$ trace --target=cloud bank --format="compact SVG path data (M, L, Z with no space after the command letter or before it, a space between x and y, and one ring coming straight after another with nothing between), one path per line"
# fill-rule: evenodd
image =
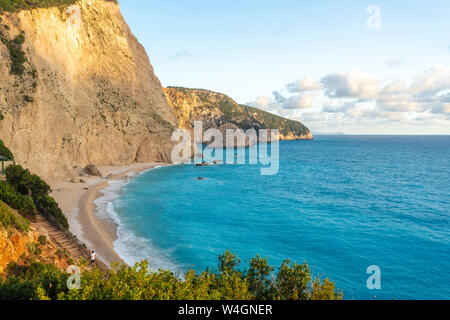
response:
M365 125L376 121L385 125L412 125L420 125L420 121L427 123L440 120L439 124L447 127L450 134L450 67L438 65L410 79L408 83L403 80L397 79L385 81L359 71L332 73L324 76L317 81L311 77L302 77L297 81L289 83L282 90L274 91L271 97L267 96L260 97L249 104L273 112L300 120L308 120L319 123L334 119L343 123L352 123L358 125Z

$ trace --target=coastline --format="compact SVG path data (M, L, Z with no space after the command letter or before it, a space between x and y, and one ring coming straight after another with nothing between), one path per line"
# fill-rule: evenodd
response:
M97 207L96 200L104 196L103 190L107 188L110 182L125 179L131 174L136 174L156 167L169 165L168 164L151 162L152 163L141 163L124 166L99 166L98 168L105 178L99 177L82 177L87 183L72 183L67 179L51 181L52 191L52 195L58 203L69 221L70 227L70 231L80 239L91 250L95 251L98 258L110 267L112 263L126 264L114 249L114 242L118 239L117 230L118 225L109 217L99 217Z

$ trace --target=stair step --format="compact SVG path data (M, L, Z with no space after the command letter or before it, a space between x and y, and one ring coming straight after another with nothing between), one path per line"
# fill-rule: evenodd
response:
M53 224L42 216L39 215L35 217L35 221L31 225L36 228L42 228L46 230L51 239L55 242L66 251L74 258L78 259L80 258L84 258L83 253L80 249L79 245L73 240L69 238L66 234L62 232Z
M54 238L67 239L67 237L63 234L56 232L57 233L53 233L50 235Z
M62 233L59 231L55 232L53 232L53 236L56 237L62 237L67 238L66 234Z
M78 252L79 250L79 248L74 246L72 247L66 247L66 250L69 251L74 252Z
M53 225L45 223L33 223L35 224L31 224L33 225L41 227L50 228L50 227L54 227Z

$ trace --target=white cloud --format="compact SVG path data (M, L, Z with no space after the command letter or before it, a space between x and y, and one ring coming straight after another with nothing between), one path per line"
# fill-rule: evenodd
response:
M441 112L445 114L447 109L443 104L450 100L450 67L444 66L437 66L413 78L412 83L408 86L405 82L398 80L390 82L380 87L381 81L367 75L360 73L346 73L332 74L323 78L325 93L332 102L324 107L324 112L342 112L349 107L347 103L351 100L359 102L371 100L375 101L375 107L382 111L394 113L403 112L407 113L416 112L424 112L431 111L435 113ZM344 99L339 105L333 102ZM353 115L357 114L353 111Z
M321 83L316 81L311 77L305 77L295 82L287 84L286 87L287 90L292 93L297 93L311 91L317 90L322 88L322 84Z
M379 91L379 85L378 80L368 75L358 72L349 72L345 73L337 73L328 75L321 79L324 86L326 95L333 98L348 98L371 99L375 98Z
M316 99L320 93L316 92L312 92L289 96L285 96L278 91L273 91L273 97L263 96L258 97L255 101L250 102L246 103L251 106L259 108L267 111L276 113L284 116L291 115L293 111L307 109L312 107Z
M286 91L273 91L273 97L259 97L250 105L253 105L289 118L297 119L322 131L371 132L377 125L378 131L387 132L424 133L430 132L443 134L450 133L450 67L444 66L437 66L411 78L408 83L402 80L383 81L372 76L359 72L349 72L335 73L324 76L321 80L321 89L312 78L304 78L285 87ZM392 131L383 131L388 127ZM291 95L282 93L288 91Z
M402 81L394 81L384 86L381 90L381 94L385 95L392 94L398 94L402 92L406 89L406 84Z
M412 94L423 99L432 97L436 95L442 91L450 89L450 67L446 66L439 65L425 72L414 80L408 91Z
M323 112L330 113L345 113L351 109L356 107L355 106L355 105L356 104L348 102L350 103L345 103L341 105L327 105L323 107Z
M298 109L304 109L312 107L313 103L315 99L318 95L318 93L305 93L288 97L285 97L277 91L273 93L275 100L275 102L279 104L279 109L287 109L291 110Z
M433 114L439 114L450 115L450 103L437 103L439 104L432 105L431 108L430 112Z
M265 96L260 96L253 102L248 103L249 105L253 105L253 106L265 109L266 108L273 102L273 98L272 98Z
M407 66L410 64L400 58L392 58L385 61L385 65L389 67Z
M169 57L171 59L177 59L193 57L194 56L189 50L185 49L182 50L174 54Z

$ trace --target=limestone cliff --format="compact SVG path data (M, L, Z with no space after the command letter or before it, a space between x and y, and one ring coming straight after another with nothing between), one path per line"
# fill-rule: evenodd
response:
M193 123L198 120L203 121L204 129L216 128L222 130L239 128L245 130L253 128L257 129L280 129L280 140L312 140L313 137L309 129L300 122L286 119L250 106L240 105L226 95L206 90L196 89L190 89L175 87L169 87L164 89L166 93L167 99L177 118L179 127L188 130L193 129Z
M91 163L99 165L122 165L136 162L169 161L171 148L170 135L177 122L166 100L163 89L151 66L144 48L135 38L121 15L119 6L115 1L101 0L79 0L71 7L51 7L0 13L0 137L15 155L17 163L46 178L56 178L70 175L74 167Z

